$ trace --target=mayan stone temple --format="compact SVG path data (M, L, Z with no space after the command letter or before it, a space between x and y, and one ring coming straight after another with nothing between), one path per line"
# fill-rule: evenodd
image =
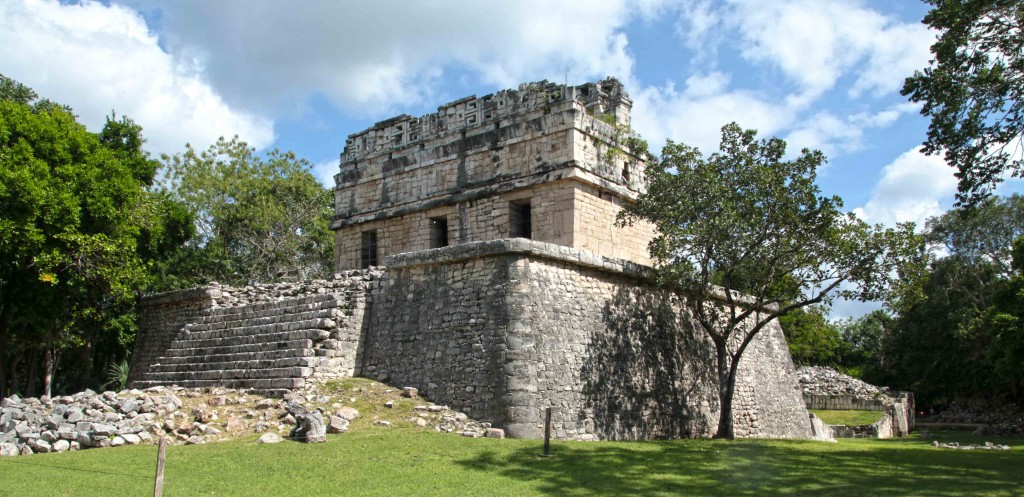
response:
M616 226L615 219L623 203L632 201L644 186L645 153L630 147L629 128L632 102L617 79L572 86L542 82L449 103L422 117L397 116L347 138L335 181L335 276L332 280L232 288L216 285L144 298L130 378L134 387L168 384L249 388L274 396L328 378L362 376L417 390L431 402L450 406L517 437L537 438L543 434L545 409L552 408L553 436L572 439L639 439L710 436L716 431L719 411L713 345L692 323L672 294L656 287L646 275L647 244L654 234L650 225ZM733 408L738 437L810 438L812 429L783 333L777 324L763 330L741 361Z
M336 268L340 270L363 268L383 262L385 256L473 242L515 238L526 238L640 263L648 262L647 245L653 235L649 226L617 228L613 225L621 202L634 198L643 184L644 159L619 142L630 123L631 101L618 80L611 79L575 87L539 82L481 97L467 97L439 107L438 112L417 118L405 115L390 119L349 137L341 161L335 198Z

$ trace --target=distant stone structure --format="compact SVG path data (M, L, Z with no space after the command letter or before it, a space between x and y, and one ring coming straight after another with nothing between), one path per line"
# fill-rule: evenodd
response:
M836 425L829 426L831 435L835 438L890 438L907 436L915 427L915 408L914 397L911 392L892 391L887 388L875 386L841 373L829 367L813 366L805 366L797 369L797 374L801 385L806 406L808 410L833 410L878 411L882 413L877 421L871 424L854 426Z
M516 437L541 437L544 408L552 407L554 436L575 439L638 439L709 436L716 432L719 410L713 345L686 314L677 296L656 286L647 276L647 244L655 234L651 225L616 226L614 220L623 203L632 201L643 186L645 153L631 148L627 137L631 102L618 80L610 79L577 87L538 82L479 98L471 97L441 106L436 114L396 117L348 138L335 183L336 276L334 280L233 289L219 286L145 298L131 379L134 386L168 384L254 388L271 394L300 387L310 380L352 375L372 377L399 387L413 387L432 402L447 404ZM776 322L761 332L742 357L733 407L738 437L809 438L812 430L785 338Z

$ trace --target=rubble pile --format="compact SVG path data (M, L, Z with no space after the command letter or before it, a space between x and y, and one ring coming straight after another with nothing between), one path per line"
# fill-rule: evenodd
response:
M966 424L987 425L979 428L975 433L991 435L1019 435L1024 434L1024 408L988 399L957 399L947 408L928 420L934 423Z
M879 387L850 376L841 373L829 367L815 366L802 366L797 368L797 372L802 390L805 394L834 396L843 395L848 395L858 398L868 400L874 399L885 400L893 398L890 391L887 387Z
M317 384L311 384L280 399L266 398L249 391L220 388L206 389L158 386L145 389L98 392L88 390L67 396L22 399L15 394L0 401L0 457L154 443L164 439L177 444L200 444L262 433L259 443L274 443L286 437L310 443L327 441L324 433L338 434L347 432L355 421L364 416L350 404L371 405L370 416L358 425L360 429L385 428L402 424L470 437L504 438L504 431L474 420L445 406L423 404L415 389L395 390L377 382L352 389L330 391Z
M937 448L945 448L959 450L1010 450L1010 446L999 444L994 444L990 442L985 442L980 445L977 444L961 445L958 442L942 443L938 441L933 441L931 445Z

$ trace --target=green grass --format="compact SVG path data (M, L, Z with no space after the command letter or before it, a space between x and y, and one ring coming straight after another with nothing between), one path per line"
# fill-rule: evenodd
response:
M169 446L164 495L175 496L444 495L475 496L504 495L527 496L645 495L744 496L777 495L1024 496L1024 440L939 433L931 439L979 443L984 440L1012 445L1010 451L957 451L930 447L931 440L916 438L888 440L842 440L838 443L795 441L742 441L686 440L659 442L553 442L553 457L542 459L539 441L475 439L411 429L379 427L330 436L326 444L308 445L288 441L272 445L254 445L254 438L196 446ZM154 445L0 459L0 496L152 496L152 477L156 456Z
M874 423L883 417L884 411L839 410L809 410L827 424L834 425L844 425L848 426L869 425Z

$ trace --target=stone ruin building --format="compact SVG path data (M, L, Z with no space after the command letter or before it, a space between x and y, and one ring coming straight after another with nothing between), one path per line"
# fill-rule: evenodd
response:
M715 432L719 411L713 347L670 293L660 289L646 276L647 244L654 232L650 225L615 226L620 205L633 200L644 184L645 153L631 148L628 132L632 102L617 79L576 86L539 82L485 96L460 99L422 117L398 116L348 137L335 180L335 276L332 280L235 288L214 286L150 296L143 303L130 380L135 388L170 383L191 387L226 386L276 394L324 379L362 375L400 387L415 387L431 402L446 404L519 437L540 437L545 408L552 407L554 436L575 439L638 439L709 436ZM737 382L734 410L737 436L807 438L813 433L784 337L777 323L765 329L745 353Z

